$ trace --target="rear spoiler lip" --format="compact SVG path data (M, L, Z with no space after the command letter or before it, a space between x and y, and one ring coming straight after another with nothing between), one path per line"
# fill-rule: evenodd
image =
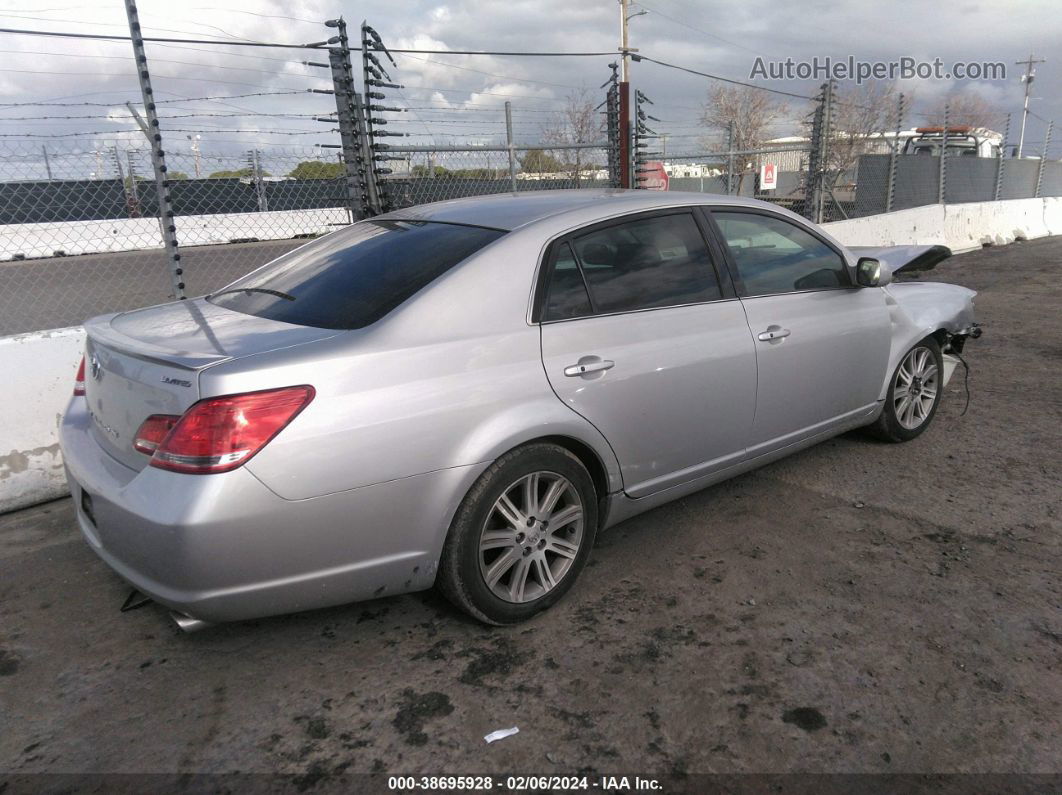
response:
M126 355L143 360L191 371L196 371L232 358L227 355L216 355L178 351L149 344L121 333L112 327L111 321L123 313L113 313L90 319L84 323L86 334L93 341Z
M909 245L905 246L869 247L857 246L848 249L858 257L867 257L877 259L888 266L893 274L931 271L939 263L952 256L951 249L943 245Z

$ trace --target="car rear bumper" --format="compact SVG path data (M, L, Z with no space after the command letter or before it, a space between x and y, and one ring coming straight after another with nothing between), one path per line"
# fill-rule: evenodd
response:
M432 586L445 533L461 499L485 465L447 469L305 500L283 500L243 467L223 474L187 475L147 467L139 471L124 466L102 449L89 432L90 417L83 398L73 399L60 427L60 444L81 530L92 549L127 582L159 603L198 619L211 622L237 620L292 612L424 589Z

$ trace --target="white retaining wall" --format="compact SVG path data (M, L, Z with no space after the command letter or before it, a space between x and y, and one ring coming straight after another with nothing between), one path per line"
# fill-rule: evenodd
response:
M67 493L57 435L58 423L72 393L74 380L84 345L84 332L80 327L0 337L0 371L5 373L5 406L0 418L0 513L58 497Z
M81 328L69 328L0 338L0 372L7 374L13 395L0 419L0 513L64 495L66 491L57 439L57 424L69 399L85 335ZM827 224L828 231L845 245L880 246L910 244L945 244L957 252L977 248L984 244L998 244L1062 233L1062 197L926 207ZM342 210L328 211L305 211L319 214L336 212L336 223L343 223ZM277 229L276 222L261 220L263 229ZM181 241L193 242L185 231ZM201 239L197 242L220 242L212 239Z
M1044 198L947 205L932 205L884 214L824 224L824 228L845 245L858 246L921 245L944 244L957 253L989 245L1001 245L1021 240L1062 233L1062 198Z
M51 257L61 252L68 256L84 254L120 252L162 247L161 232L157 218L137 218L67 222L0 225L0 251L4 252L3 259ZM293 238L300 235L323 234L333 231L340 225L349 223L349 212L342 208L323 208L310 210L180 216L178 220L178 236L181 244L190 246L227 243L237 239L277 240Z

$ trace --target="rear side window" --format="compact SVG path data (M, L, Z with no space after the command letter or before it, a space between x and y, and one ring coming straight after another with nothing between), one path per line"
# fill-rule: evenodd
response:
M574 239L574 249L582 268L594 309L598 314L703 302L721 298L721 293L706 243L691 214L675 214L640 219L602 229Z
M551 275L544 314L544 320L568 319L592 314L592 310L584 282L570 245L564 243L558 250Z
M366 220L288 253L208 297L209 302L238 312L299 325L333 329L360 329L375 322L428 284L483 247L504 235L504 231L464 225L418 221Z

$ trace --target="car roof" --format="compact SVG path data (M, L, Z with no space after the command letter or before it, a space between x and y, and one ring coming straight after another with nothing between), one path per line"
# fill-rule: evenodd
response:
M581 211L580 216L593 215L596 208L602 218L626 212L695 204L779 208L761 201L733 196L688 192L670 192L622 189L573 189L569 190L535 190L517 193L496 194L457 199L416 206L391 212L375 218L398 220L416 220L475 225L510 231L572 211Z

